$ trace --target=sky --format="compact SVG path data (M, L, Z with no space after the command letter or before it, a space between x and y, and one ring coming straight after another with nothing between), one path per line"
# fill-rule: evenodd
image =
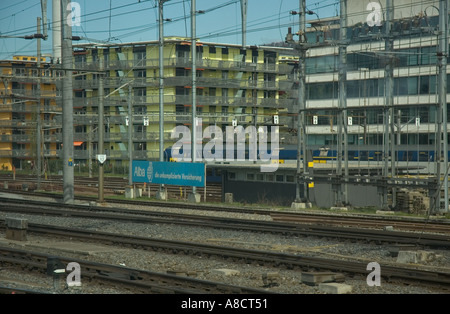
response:
M76 0L80 10L80 26L73 25L72 34L88 39L79 43L92 42L100 42L123 43L158 40L159 35L158 24L158 0ZM0 0L0 60L10 59L15 55L36 55L36 40L28 40L21 38L9 38L31 35L37 32L37 17L42 17L41 6L41 0ZM291 15L290 11L299 11L299 0L248 0L246 45L262 45L274 42L284 41L288 27L298 31L298 15ZM196 10L205 12L196 16L196 34L199 41L229 44L242 44L242 32L241 7L240 0L196 0ZM164 3L164 19L172 19L164 22L164 36L191 37L191 0L169 0ZM306 19L324 18L338 15L339 9L338 0L306 0L307 10L313 10L315 14ZM42 54L52 54L52 0L47 0L48 33L49 38L42 42Z

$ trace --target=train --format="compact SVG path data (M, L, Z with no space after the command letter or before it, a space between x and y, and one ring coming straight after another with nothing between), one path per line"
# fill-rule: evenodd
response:
M400 150L395 152L396 156L396 160L404 162L434 162L435 151L429 150ZM383 151L379 150L348 150L348 161L383 161ZM336 160L337 156L337 150L322 148L311 150L312 156L314 162L323 163L330 161ZM286 149L280 149L278 163L284 163L290 160L297 160L297 148L288 148ZM206 180L207 183L219 183L222 181L221 174L221 170L213 167L207 167ZM171 146L165 150L164 157L165 155L165 161L174 162L178 162L177 158L172 158ZM249 150L245 149L245 159L248 160L249 154ZM224 150L223 155L225 159L226 154ZM182 150L179 151L182 155Z

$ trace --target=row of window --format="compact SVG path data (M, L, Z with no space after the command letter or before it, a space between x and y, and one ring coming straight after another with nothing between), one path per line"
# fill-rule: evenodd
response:
M258 173L248 172L247 173L239 172L238 173L228 171L228 180L235 181L233 180L248 181L273 182L282 183L295 183L295 175L290 175L271 173L266 174L262 173Z
M396 145L434 145L436 137L434 133L414 133L409 134L401 133L400 136L400 143L396 143ZM362 145L370 145L378 146L383 145L384 141L384 136L382 133L376 134L354 134L348 135L348 145L357 145L360 149L364 149ZM315 134L311 134L307 136L307 146L318 146L337 147L337 136L332 134L322 135ZM448 143L450 145L450 138Z
M428 46L424 47L420 47L404 49L399 49L394 51L394 67L404 67L426 65L436 65L437 61L436 46ZM386 62L386 58L384 53L368 52L360 52L356 53L349 53L347 56L347 71L357 71L360 69L365 68L371 70L381 70L385 68ZM339 68L339 55L328 55L324 56L307 58L305 62L306 66L305 70L307 74L328 73L338 72Z
M197 54L197 57L201 58L205 48L208 48L210 54L216 54L220 50L222 55L229 55L229 47L203 46L198 46L196 50ZM133 56L134 60L143 60L147 59L146 46L133 47ZM191 47L190 45L176 44L176 52L178 57L186 57L190 53ZM265 63L276 63L277 55L275 52L268 51L264 51L264 57ZM87 58L87 54L83 51L77 51L74 56L75 62L82 63L86 62ZM257 62L259 54L258 50L251 49L251 54L253 62ZM103 49L103 56L105 61L109 61L110 52L109 49ZM92 55L94 61L98 59L98 49L92 49ZM245 56L250 54L248 50L240 49L240 54ZM121 49L120 48L116 49L116 53L121 53Z
M407 125L416 125L416 123L422 124L429 123L436 123L436 106L434 105L413 106L401 109L395 112L394 120L397 124L398 120L404 128ZM374 108L366 107L368 108L350 109L348 111L347 116L351 118L352 125L357 125L361 126L368 125L380 125L384 123L384 117L385 113L382 108ZM308 125L337 125L337 113L332 110L319 110L314 112L308 113L307 120ZM447 122L450 122L450 110L448 110ZM420 120L416 122L416 118L420 118Z
M430 76L418 76L394 78L394 96L421 95L437 94L437 88L438 84L436 75L432 75ZM347 94L347 98L357 98L380 97L384 96L385 94L386 83L384 78L377 79L357 80L347 81L346 86ZM312 83L306 85L307 93L310 100L333 99L338 98L338 82L332 81L334 82ZM447 89L450 90L450 75L448 75L447 84Z

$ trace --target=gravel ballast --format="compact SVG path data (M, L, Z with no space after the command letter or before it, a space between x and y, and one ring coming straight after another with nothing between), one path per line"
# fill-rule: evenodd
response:
M322 238L285 236L220 229L192 227L164 224L124 223L89 219L0 213L1 220L11 216L27 219L29 223L46 224L139 236L162 239L230 246L296 254L300 256L314 256L333 259L350 259L366 263L375 262L380 264L383 272L383 265L396 265L396 257L390 256L389 247L365 243L355 243ZM49 249L42 244L48 241L69 241L65 239L58 240L29 234L27 243L5 240L5 235L0 233L0 245L24 248L47 253L100 262L165 273L182 273L199 279L223 282L229 284L259 288L285 294L316 294L323 293L318 286L310 286L302 283L302 271L298 269L291 269L267 267L254 263L248 264L221 259L217 257L193 256L157 252L126 248L113 248L95 251L88 254ZM424 286L397 284L381 280L381 286L368 286L365 276L346 277L343 283L350 285L352 294L425 294L443 293L442 290ZM53 279L44 275L21 272L6 267L0 269L0 280L5 285L17 285L17 287L34 287L40 291L54 293ZM105 285L94 285L82 282L82 287L75 289L63 289L57 293L129 293L129 292ZM437 251L438 258L423 265L444 272L450 272L450 254L446 251ZM208 213L204 214L237 218L270 220L270 216L262 216L243 214ZM153 210L147 206L128 206L127 208ZM184 209L178 211L184 213L199 213L194 211ZM233 270L232 275L217 270Z

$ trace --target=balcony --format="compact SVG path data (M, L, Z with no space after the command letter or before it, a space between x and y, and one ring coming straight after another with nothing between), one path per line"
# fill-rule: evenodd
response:
M11 150L0 150L0 157L7 158L33 158L35 154L36 153L26 149L15 149Z
M220 70L225 70L241 72L267 72L285 74L289 73L290 67L284 64L270 63L259 63L236 61L199 58L196 63L197 68ZM104 68L112 70L147 69L156 69L160 67L159 58L146 58L148 59L124 60L109 60L105 63ZM164 58L163 65L165 68L176 67L192 68L192 61L190 57L184 57ZM83 61L81 62L74 62L75 68L81 71L94 71L98 70L99 63L90 61L90 62Z
M38 95L36 90L26 89L12 89L10 90L10 94L9 96L18 98L34 100L37 100ZM60 97L62 93L55 91L53 91L41 90L39 97L42 99L46 99Z

